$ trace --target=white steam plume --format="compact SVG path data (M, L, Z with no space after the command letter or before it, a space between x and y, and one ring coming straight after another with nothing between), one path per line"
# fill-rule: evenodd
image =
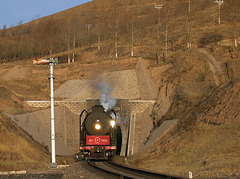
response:
M109 85L105 83L101 82L96 85L97 89L99 89L101 93L100 99L100 103L104 108L105 112L110 110L113 109L116 103L116 99L115 98L111 96L111 92L113 91L113 88Z

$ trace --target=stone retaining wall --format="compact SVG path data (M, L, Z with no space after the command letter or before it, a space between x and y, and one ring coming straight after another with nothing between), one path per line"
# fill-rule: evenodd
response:
M78 115L73 114L69 109L62 105L55 107L55 123L56 145L56 155L71 155L77 152L78 148L79 135ZM42 145L48 148L49 151L51 151L50 130L50 108L30 113L18 115L12 115L8 114L9 117L24 130L30 135L38 142Z

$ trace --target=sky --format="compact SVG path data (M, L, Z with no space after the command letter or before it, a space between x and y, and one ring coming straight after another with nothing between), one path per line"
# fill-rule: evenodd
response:
M33 20L35 17L35 19L41 17L39 18L46 16L65 10L78 5L91 1L92 0L0 0L0 28L1 30L5 24L8 28L12 26L16 26L21 20L23 24Z

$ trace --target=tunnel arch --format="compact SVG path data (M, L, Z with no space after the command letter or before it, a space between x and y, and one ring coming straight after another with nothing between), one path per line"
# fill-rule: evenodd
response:
M116 134L117 142L117 146L116 155L120 155L121 151L122 143L122 135L121 128L119 124L117 124L116 129Z

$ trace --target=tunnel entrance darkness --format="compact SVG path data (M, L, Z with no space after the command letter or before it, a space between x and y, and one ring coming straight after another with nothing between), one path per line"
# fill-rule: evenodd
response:
M120 155L122 144L122 136L121 129L119 125L116 126L117 138L117 146L116 155Z

